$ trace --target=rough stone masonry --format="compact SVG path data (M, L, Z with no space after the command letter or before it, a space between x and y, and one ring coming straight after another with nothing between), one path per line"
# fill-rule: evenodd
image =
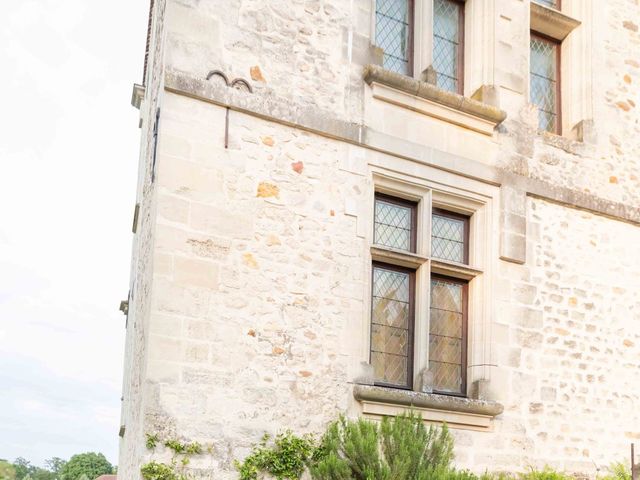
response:
M213 459L191 464L194 474L212 470L216 479L237 479L232 460L243 458L266 431L318 432L340 413L378 418L416 405L430 422L446 421L454 426L457 465L480 473L486 469L514 471L547 465L592 478L611 462L627 459L630 442L640 443L640 10L638 0L562 0L562 13L579 24L562 42L562 133L538 132L536 110L529 102L529 33L532 8L528 0L466 0L468 35L473 41L465 52L465 95L439 92L419 75L403 77L383 71L375 43L374 0L155 0L152 5L145 79L133 94L140 111L141 144L126 342L119 476L134 480L151 454L145 447L145 433L156 433L214 444ZM460 208L479 209L472 217L472 251L479 268L470 273L469 386L464 399L452 399L419 391L389 394L368 380L371 277L372 243L374 192L398 188L431 202L459 202ZM419 279L437 267L427 252L404 262L420 262ZM236 78L245 79L252 89L227 86ZM431 0L417 0L424 9Z

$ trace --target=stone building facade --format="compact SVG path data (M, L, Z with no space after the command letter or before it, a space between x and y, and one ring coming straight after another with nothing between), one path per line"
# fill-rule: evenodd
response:
M593 477L610 462L627 458L630 442L640 441L640 6L637 0L465 0L155 0L152 4L143 85L135 86L132 101L140 110L141 146L127 327L119 476L138 479L140 465L149 459L144 433L160 433L214 444L213 458L192 468L213 469L216 479L237 479L232 460L243 457L265 432L318 432L340 413L378 418L414 407L429 422L447 421L456 436L456 465L474 470L515 470L546 465Z

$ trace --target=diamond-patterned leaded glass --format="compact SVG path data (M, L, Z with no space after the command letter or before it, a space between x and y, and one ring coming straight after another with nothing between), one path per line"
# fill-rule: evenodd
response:
M373 270L373 285L371 337L371 363L374 369L376 382L388 385L403 387L410 387L411 341L413 325L411 292L412 286L412 275L410 271L391 269L374 265Z
M462 36L461 21L463 13L463 4L455 0L434 0L433 7L433 23L434 27L433 50L433 60L432 65L437 74L437 86L448 91L459 92L461 76L460 68L462 51L461 40Z
M454 281L438 277L433 277L431 283L430 328L429 341L429 369L433 375L433 388L435 392L463 394L464 382L464 333L463 335L465 303L464 293L465 285L459 281Z
M432 214L432 234L431 241L432 257L445 260L461 263L466 263L466 253L467 245L466 232L468 219L464 217L452 216L450 214L439 211Z
M410 59L411 39L412 34L410 0L376 0L376 45L384 50L383 64L384 68L406 75L412 75Z
M530 101L538 107L538 124L540 129L552 132L558 131L557 119L558 109L557 86L558 76L557 66L558 44L554 42L532 35L530 42Z
M402 250L413 251L413 215L415 207L400 201L376 195L375 204L374 235L374 243L380 245Z

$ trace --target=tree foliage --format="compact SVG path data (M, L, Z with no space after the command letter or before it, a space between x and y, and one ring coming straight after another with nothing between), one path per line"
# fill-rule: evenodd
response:
M93 479L103 474L109 474L113 473L113 467L102 453L88 452L86 453L78 454L71 457L68 462L61 467L60 474L64 480L79 480L85 474L89 479Z
M53 457L45 461L45 467L51 472L55 474L61 474L62 469L67 462L63 459L59 457Z
M16 472L14 466L6 460L0 460L0 480L16 480Z
M29 461L22 457L19 457L14 461L13 466L15 470L16 478L18 480L22 479L32 472L35 468Z

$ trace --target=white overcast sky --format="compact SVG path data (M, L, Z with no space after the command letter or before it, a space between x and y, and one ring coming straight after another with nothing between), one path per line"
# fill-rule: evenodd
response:
M119 301L127 297L139 139L136 110L129 104L132 84L141 80L149 0L0 0L0 217L0 458L24 457L38 465L51 456L67 457L85 451L101 451L115 464L117 457L125 317L118 311Z

